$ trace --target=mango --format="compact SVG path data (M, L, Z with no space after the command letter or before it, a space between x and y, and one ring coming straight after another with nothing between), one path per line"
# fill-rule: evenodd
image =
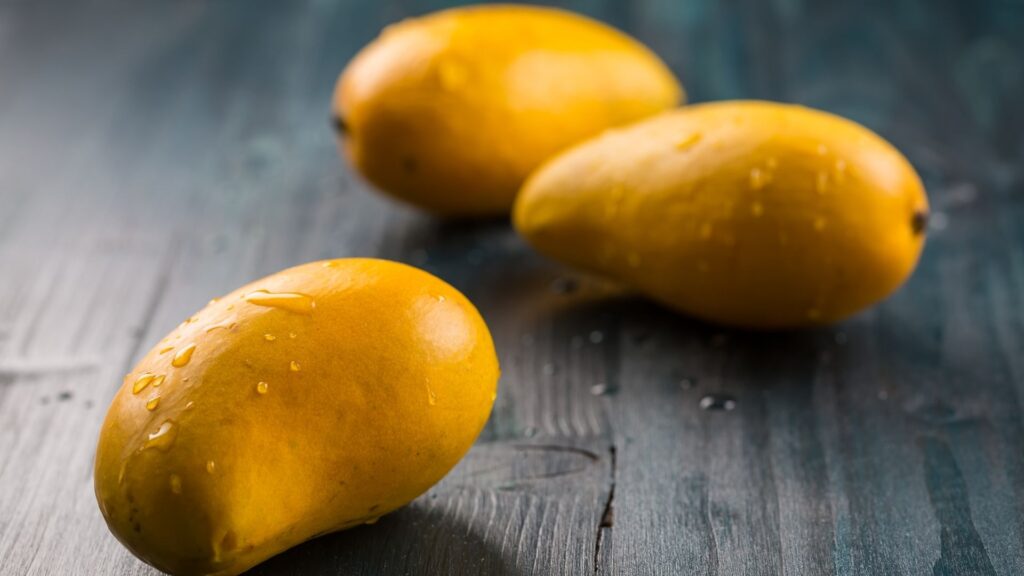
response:
M135 556L170 574L238 574L269 557L317 535L369 523L414 499L443 477L467 451L486 422L495 397L499 368L489 331L473 305L454 288L426 272L398 263L369 259L343 259L306 264L268 276L213 302L180 325L143 357L127 377L110 406L98 442L94 478L97 501L111 531Z
M337 82L332 104L342 152L371 183L390 195L441 216L466 217L509 214L517 190L531 171L548 157L611 126L622 125L674 107L684 98L681 86L661 60L637 41L599 22L563 10L515 5L486 5L445 10L389 26L351 61Z
M861 125L831 114L799 106L755 101L735 101L692 106L667 113L584 142L547 162L525 184L514 210L514 225L523 237L541 252L568 265L609 277L678 311L713 322L749 328L787 328L832 323L843 319L889 295L911 275L923 246L929 205L922 183L907 159L886 141Z

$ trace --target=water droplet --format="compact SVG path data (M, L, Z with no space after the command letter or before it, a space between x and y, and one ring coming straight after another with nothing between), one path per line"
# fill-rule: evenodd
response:
M826 228L827 222L824 217L816 217L813 223L814 230L818 232L822 231Z
M216 330L221 329L226 329L234 327L235 323L223 322L222 323L214 324L209 326L205 329L205 333L210 333Z
M686 136L681 139L674 145L677 150L685 150L690 148L699 142L702 138L702 134L698 132L694 132Z
M264 334L264 339L269 342L274 341L276 340L276 336L272 335L274 334L266 333L268 334Z
M752 190L760 190L767 184L770 178L767 173L759 168L753 168L749 174L749 185Z
M700 399L699 405L702 410L714 410L731 411L735 408L737 403L734 397L730 395L721 393L715 393L706 395Z
M433 406L437 404L437 398L435 392L427 385L428 401L428 405Z
M207 473L212 474L215 472L216 465L214 461L210 460L206 462L206 469Z
M706 222L701 225L699 232L700 238L703 240L708 240L711 238L713 231L713 227L710 222Z
M559 294L568 294L574 292L578 289L578 283L574 278L564 277L563 278L559 278L552 282L550 287L552 292Z
M815 321L820 320L821 316L820 310L816 308L812 308L807 310L806 315L809 320Z
M609 392L609 388L606 384L602 383L598 383L590 387L590 392L592 395L599 396L605 395Z
M268 383L264 381L261 381L257 383L256 389L259 394L266 394L268 390Z
M142 449L156 449L162 451L168 450L174 442L176 437L177 429L173 421L169 420L165 420L155 432L148 434L146 442L143 444Z
M819 172L816 174L815 189L818 194L823 194L827 191L828 187L828 174L824 172Z
M165 380L166 376L164 375L159 375L154 378L151 384L153 388L157 388L160 387Z
M138 394L151 384L151 382L155 379L156 375L151 373L146 372L139 376L134 382L132 390L133 394Z
M188 364L191 359L196 346L195 344L190 344L176 352L171 362L172 367L182 367Z
M759 217L763 215L764 211L764 207L762 203L758 202L751 203L751 214L755 217Z
M168 347L161 348L158 352L158 354L162 355L174 349L174 347L172 346L166 346Z
M156 396L148 400L145 406L148 411L154 411L158 406L160 401L160 397Z
M441 86L444 90L453 91L458 89L465 85L468 77L468 73L465 67L460 63L450 60L442 60L438 65L438 75Z
M492 403L496 400L497 396L497 392L495 391L496 392L492 392L490 398Z
M194 408L195 404L193 401L189 401L185 406L184 409L186 410L190 410Z
M212 305L217 303L220 300L217 298L213 298L208 301L208 305Z
M182 480L180 476L176 474L171 474L169 478L169 483L170 489L173 494L182 494Z
M440 296L437 296L437 301L440 302L444 302L446 301L446 297L442 295L438 295Z
M292 332L290 332L288 336L289 336L290 339L294 339L297 337L296 333Z
M590 332L589 339L591 343L598 344L602 342L604 338L604 334L601 331L595 330Z
M836 182L842 182L845 177L847 166L846 160L841 159L837 159L835 163L835 171L836 173L835 178Z
M294 372L298 372L302 369L301 368L300 364L294 360L292 360L289 365L290 371Z
M265 290L258 290L244 295L244 300L251 304L267 307L277 308L300 314L310 314L315 307L315 302L310 296L298 293L272 293Z
M692 379L688 378L684 378L679 381L679 386L684 390L689 390L695 387L695 383Z

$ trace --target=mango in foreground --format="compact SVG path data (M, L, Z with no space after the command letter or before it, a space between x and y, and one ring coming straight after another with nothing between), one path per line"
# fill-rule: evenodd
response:
M268 276L213 302L173 331L142 358L116 395L101 430L95 466L95 492L104 517L116 537L143 561L171 574L237 574L282 551L315 536L369 522L411 501L441 479L465 454L485 424L495 397L499 366L489 332L475 308L461 293L432 275L406 265L373 259L347 259L310 263Z

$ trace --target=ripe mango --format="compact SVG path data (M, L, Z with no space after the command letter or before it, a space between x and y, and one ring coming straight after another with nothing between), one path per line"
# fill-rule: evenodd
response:
M440 215L457 217L508 214L517 190L530 172L549 156L608 127L625 124L668 109L682 101L682 88L667 67L649 50L627 35L583 16L556 9L510 5L488 5L445 10L390 26L352 60L339 78L332 107L344 155L368 180L390 195Z
M751 328L787 328L836 322L876 302L895 290L911 274L923 245L928 202L920 179L904 156L879 136L852 121L804 107L752 101L692 105L589 140L544 164L526 183L515 206L514 223L519 232L541 252L570 265L611 277L674 309L709 321Z
M265 277L209 304L160 341L126 377L109 410L100 435L95 466L95 492L102 512L113 534L140 559L171 574L237 574L290 547L321 534L371 522L414 499L443 477L464 455L485 424L495 398L498 365L490 333L475 308L463 295L431 274L397 263L364 258L309 263Z

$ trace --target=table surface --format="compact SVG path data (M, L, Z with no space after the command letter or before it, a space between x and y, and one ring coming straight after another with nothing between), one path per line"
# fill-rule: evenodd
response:
M154 574L117 543L104 526L93 495L91 472L98 427L121 377L147 348L211 297L290 265L327 257L374 256L414 263L449 281L478 305L493 331L504 371L491 421L468 456L440 485L378 524L320 538L267 561L256 574L722 574L1008 575L1024 573L1024 105L1024 5L1020 1L834 2L758 1L568 1L563 5L614 23L649 43L681 75L693 101L741 97L794 101L838 112L881 132L907 154L928 185L934 211L928 244L913 279L890 300L833 328L787 333L746 333L698 323L575 274L533 253L503 222L445 223L382 198L338 160L327 116L334 80L349 58L387 23L444 5L433 1L343 2L313 1L66 2L0 1L0 574Z

